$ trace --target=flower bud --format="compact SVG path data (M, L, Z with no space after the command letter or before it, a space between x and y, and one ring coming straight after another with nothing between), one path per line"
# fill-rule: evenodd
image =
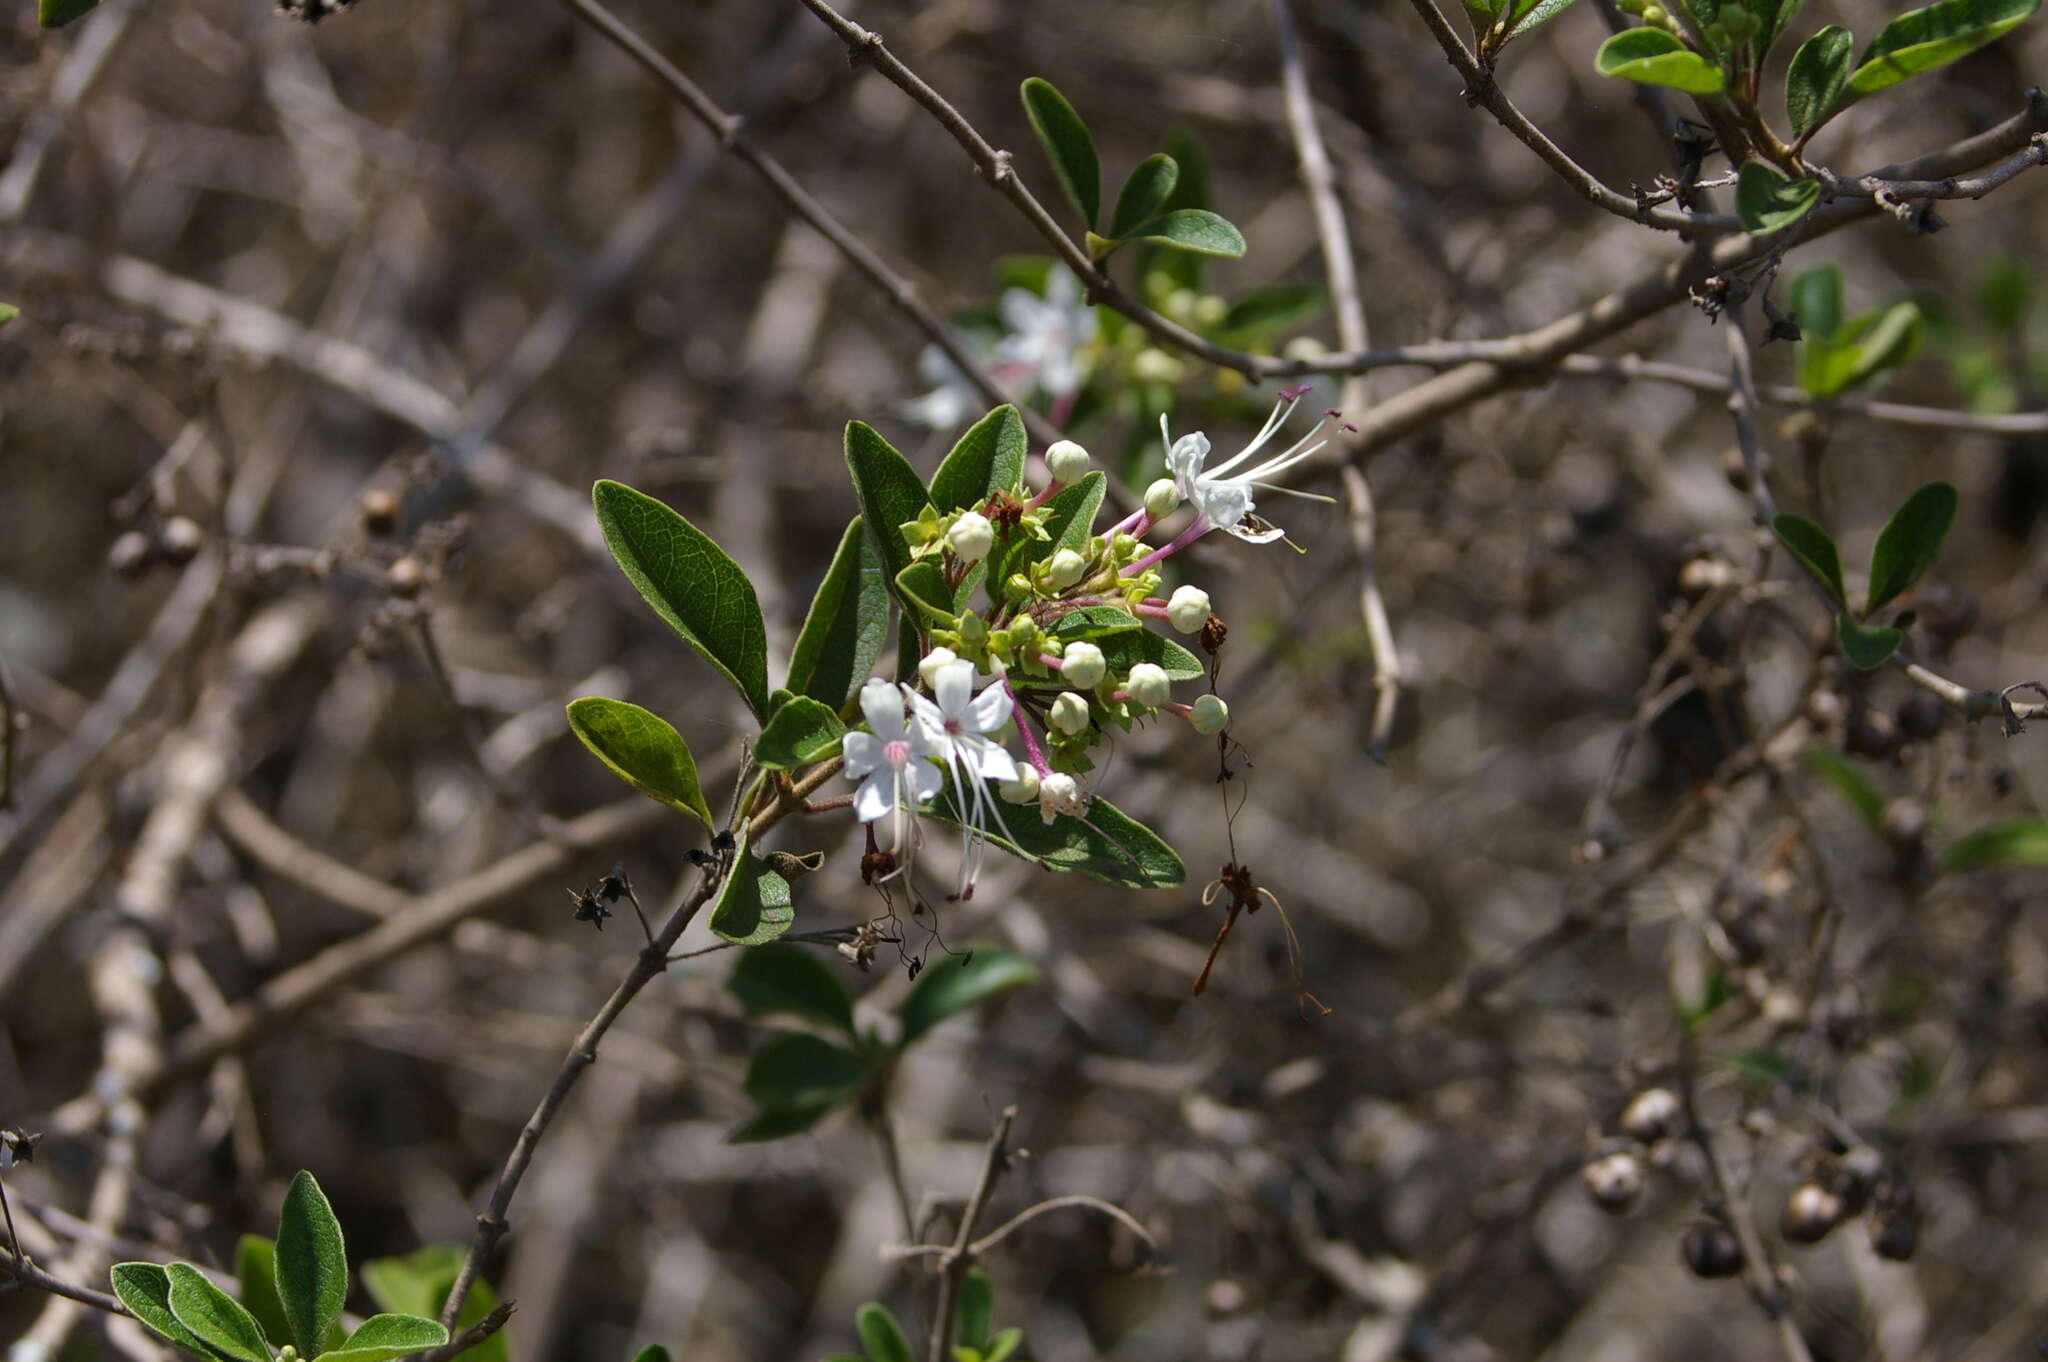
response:
M1077 552L1071 549L1060 549L1047 560L1045 574L1047 586L1054 591L1064 591L1080 581L1087 568L1086 560Z
M1062 677L1077 688L1090 689L1100 683L1107 671L1107 661L1098 646L1086 642L1075 642L1066 647L1060 669Z
M1085 812L1089 800L1076 778L1069 774L1054 772L1040 779L1038 799L1043 823L1050 824L1060 814L1079 815Z
M1182 363L1166 352L1156 348L1146 348L1133 359L1131 366L1132 375L1137 381L1171 386L1178 383L1184 371Z
M1169 599L1167 609L1169 622L1175 630L1184 634L1195 634L1205 626L1211 613L1211 601L1206 592L1192 585L1184 585L1177 588Z
M1131 668L1127 680L1126 689L1129 699L1138 704L1155 707L1166 703L1170 695L1170 679L1162 667L1153 663L1138 663Z
M958 660L957 656L950 648L938 647L929 652L918 665L918 673L928 687L936 687L936 676L940 669Z
M1084 447L1072 440L1060 440L1050 445L1044 456L1048 473L1054 481L1064 484L1076 482L1087 474L1090 464L1090 455Z
M1629 1152L1616 1152L1588 1163L1582 1170L1582 1182L1589 1196L1604 1210L1614 1214L1621 1214L1632 1208L1641 1197L1645 1186L1643 1169L1639 1160Z
M1676 1134L1683 1118L1683 1108L1679 1100L1668 1088L1652 1087L1639 1092L1626 1106L1619 1120L1620 1129L1631 1138L1645 1144L1652 1144Z
M1178 508L1182 500L1178 486L1171 478L1161 478L1150 484L1144 493L1143 506L1148 517L1154 521L1161 520Z
M1194 703L1188 718L1196 732L1207 736L1222 732L1229 725L1229 712L1224 700L1213 694L1205 694Z
M1063 691L1054 701L1049 712L1049 723L1061 733L1071 736L1083 732L1089 725L1089 712L1086 698L1072 691Z
M999 796L1006 802L1017 805L1028 805L1038 801L1041 782L1037 771L1029 765L1020 765L1017 779L1001 783L998 787Z
M1800 1185L1789 1195L1781 1214L1780 1231L1787 1240L1803 1244L1817 1243L1828 1235L1844 1217L1846 1208L1840 1196L1816 1182L1808 1182Z
M946 547L961 561L971 563L979 561L986 557L994 544L994 526L985 516L973 511L965 511L958 516L946 533Z

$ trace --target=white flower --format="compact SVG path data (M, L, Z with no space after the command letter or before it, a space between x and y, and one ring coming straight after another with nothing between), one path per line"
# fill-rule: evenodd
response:
M1089 726L1089 712L1086 698L1072 691L1062 691L1050 707L1048 721L1052 727L1069 736L1079 734Z
M1175 590L1167 604L1168 619L1174 629L1184 634L1195 634L1205 626L1211 612L1211 599L1205 591L1192 585L1182 585Z
M1211 445L1205 434L1196 431L1173 441L1163 412L1161 418L1162 440L1167 444L1166 463L1183 498L1195 506L1201 521L1211 529L1222 529L1250 543L1266 543L1283 537L1280 528L1254 529L1241 524L1255 508L1251 488L1298 495L1266 481L1318 451L1326 441L1317 437L1321 424L1288 449L1234 475L1224 476L1258 452L1279 429L1307 389L1284 390L1261 432L1240 452L1212 468L1204 468Z
M1166 703L1170 697L1170 679L1163 667L1152 663L1138 663L1131 668L1126 683L1126 692L1130 700L1138 704L1155 707Z
M946 546L962 562L970 563L977 562L986 557L993 546L994 530L992 522L978 512L966 511L958 516L946 533Z
M905 402L898 408L904 419L937 430L953 429L984 408L984 398L980 391L960 368L938 346L928 346L921 352L918 363L919 376L933 388L919 397Z
M1102 680L1107 671L1107 660L1097 645L1083 641L1070 644L1065 649L1060 668L1062 677L1075 686L1086 689L1092 688Z
M1087 474L1091 462L1089 453L1083 446L1071 440L1060 440L1050 445L1044 456L1049 476L1058 483L1067 484L1077 482Z
M1059 814L1079 816L1084 815L1090 798L1073 775L1055 772L1041 777L1038 796L1043 824L1051 824Z
M853 799L857 819L869 823L893 813L890 847L892 854L914 849L916 806L933 798L941 787L940 774L928 759L940 754L922 725L906 724L904 709L905 688L879 678L868 680L860 694L860 706L873 733L851 732L843 738L844 773L862 782Z
M1222 732L1229 725L1229 711L1224 701L1213 693L1201 696L1192 706L1189 713L1189 721L1196 732L1208 736Z
M950 648L936 647L918 663L919 674L928 687L936 687L935 677L940 669L958 660L956 655Z
M974 665L969 661L956 660L936 669L930 681L934 696L909 695L917 727L950 776L953 785L955 811L963 825L961 880L956 898L969 898L979 873L989 818L1007 835L996 802L986 786L988 781L1008 782L1018 779L1018 767L1012 755L987 735L1005 728L1011 714L1013 701L1003 681L994 679L977 695L973 694Z
M1080 351L1095 335L1097 320L1094 308L1085 302L1079 282L1070 270L1057 266L1048 275L1043 298L1019 287L1006 290L1000 301L1001 318L1008 333L995 347L998 360L1030 371L1043 392L1060 398L1078 390L1086 377Z

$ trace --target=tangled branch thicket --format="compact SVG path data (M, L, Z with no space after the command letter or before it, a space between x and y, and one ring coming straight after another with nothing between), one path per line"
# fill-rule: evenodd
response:
M1428 1L1237 4L374 2L270 6L251 0L108 0L54 33L17 3L0 31L0 360L0 1189L0 1332L11 1362L162 1354L107 1271L131 1259L245 1272L241 1232L273 1223L295 1169L315 1170L361 1264L442 1245L386 1281L458 1282L442 1323L512 1359L805 1358L843 1352L877 1299L942 1361L961 1327L1016 1324L1037 1358L2006 1358L2048 1336L2036 1269L2048 1199L2041 716L2048 707L2048 309L2038 286L2048 244L2048 42L2037 22L1784 141L1728 100L1595 74L1632 53L1739 49L1766 4L1576 5L1505 43ZM756 718L625 589L584 489L613 478L681 510L753 583L773 658L787 657L851 514L841 432L865 420L929 477L969 419L1014 399L1036 456L1067 435L1088 445L1122 516L1161 474L1160 418L1227 440L1298 380L1339 415L1283 480L1338 504L1278 503L1291 545L1188 547L1219 615L1198 633L1229 729L1195 741L1167 716L1114 736L1085 778L1187 861L1179 889L1121 889L992 854L968 897L918 889L847 816L837 760L756 779ZM873 1066L809 1132L762 1142L770 1027L706 915L759 838L795 890L789 937L860 997L842 1036ZM1085 115L1111 182L1162 144L1249 248L1207 263L1083 233L1014 92L1036 75ZM724 835L619 786L569 735L565 701L620 696L676 725ZM1070 272L1082 378L1032 389L994 338L1017 308L1048 319ZM974 953L1007 972L942 1025L914 980ZM1794 33L1884 27L1875 0L1811 0ZM940 377L978 406L944 430L919 428ZM929 829L914 876L951 884L959 848Z

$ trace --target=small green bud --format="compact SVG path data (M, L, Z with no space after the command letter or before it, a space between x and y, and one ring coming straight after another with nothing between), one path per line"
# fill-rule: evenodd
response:
M994 525L984 516L971 510L959 514L945 535L947 548L963 562L971 563L981 561L991 551L994 541Z
M1053 728L1066 735L1073 736L1086 730L1089 725L1089 711L1086 699L1073 691L1063 691L1055 700L1049 712L1049 721Z
M977 614L971 612L961 616L958 625L958 634L965 647L977 651L984 647L988 634L987 623Z
M1161 520L1178 508L1182 499L1178 486L1173 479L1161 478L1150 484L1145 491L1143 502L1145 512L1154 521Z
M1011 602L1021 602L1029 599L1034 593L1033 584L1027 576L1021 573L1016 573L1008 577L1004 584L1004 594Z
M1222 732L1229 725L1229 712L1224 700L1213 694L1205 694L1194 703L1189 714L1189 721L1196 732L1207 736Z

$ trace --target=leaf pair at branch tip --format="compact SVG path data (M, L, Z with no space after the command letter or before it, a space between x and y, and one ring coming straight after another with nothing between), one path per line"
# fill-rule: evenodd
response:
M1721 68L1690 48L1677 37L1661 28L1635 27L1614 35L1605 41L1596 54L1595 69L1599 74L1631 80L1640 83L1664 86L1697 95L1719 94L1726 81Z
M1893 656L1904 639L1898 627L1868 624L1868 618L1898 598L1927 572L1940 552L1959 505L1955 486L1939 481L1923 485L1904 502L1882 529L1872 550L1866 606L1861 619L1850 612L1838 551L1830 535L1810 519L1782 513L1771 524L1776 536L1820 585L1836 608L1837 642L1852 665L1865 672L1881 666Z

